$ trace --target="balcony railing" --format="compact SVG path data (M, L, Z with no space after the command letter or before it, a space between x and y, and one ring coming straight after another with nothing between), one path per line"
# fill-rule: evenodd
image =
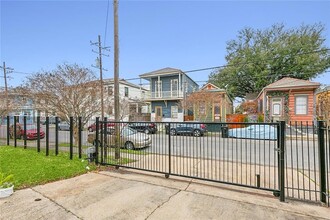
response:
M183 92L181 91L175 90L177 91L169 91L155 92L151 92L151 94L150 98L153 99L175 99L179 98L179 99L184 97L183 94Z

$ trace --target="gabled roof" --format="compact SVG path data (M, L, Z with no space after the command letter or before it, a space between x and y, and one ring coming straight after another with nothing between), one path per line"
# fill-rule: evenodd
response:
M204 84L200 90L204 90L215 91L221 91L225 92L225 91L224 89L220 89L220 88L211 83L206 83L205 86Z
M311 82L311 81L294 78L289 77L285 77L273 83L268 85L262 89L262 91L258 94L257 98L258 98L267 90L280 90L299 89L303 88L302 89L306 88L313 89L317 89L320 85L320 83L316 82Z
M283 88L302 87L307 87L318 88L320 85L320 83L316 82L311 82L311 81L294 78L289 77L285 77L265 87L264 89L278 89Z
M139 75L142 78L148 78L152 76L164 75L168 75L177 74L181 72L182 73L183 73L182 70L169 67L168 67L154 71Z
M119 79L119 84L121 84L129 86L134 88L141 89L147 91L149 90L145 88L135 84L129 82L123 79ZM110 79L104 79L103 81L104 85L114 84L114 79L112 78L108 78Z
M324 87L320 88L316 91L316 95L317 94L325 92L330 92L330 86L326 86Z

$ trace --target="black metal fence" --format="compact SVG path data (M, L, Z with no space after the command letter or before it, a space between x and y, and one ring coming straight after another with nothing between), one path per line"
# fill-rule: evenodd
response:
M50 118L52 117L45 117L41 119L41 117L36 117L35 122L31 120L27 120L28 116L18 116L12 117L7 116L5 117L1 117L0 130L0 145L5 145L17 147L32 148L39 152L43 153L47 156L51 153L58 155L59 152L67 152L71 160L75 154L80 158L85 158L86 149L92 146L87 143L87 131L89 127L93 127L91 122L84 126L82 124L82 119L70 117L69 122L62 121L62 123L58 117Z
M330 127L321 121L317 123L297 122L287 124L283 122L273 123L208 123L186 122L182 123L166 122L116 122L96 119L83 126L80 118L70 118L69 123L61 122L56 117L52 124L47 116L43 121L38 117L31 132L31 122L27 122L26 117L16 118L5 117L1 124L0 131L0 145L9 145L17 147L32 148L46 155L52 153L67 152L71 160L74 155L96 161L97 163L161 173L168 177L172 175L223 183L271 191L283 201L287 198L291 198L325 203L330 205Z
M155 172L165 174L167 178L171 175L198 179L260 189L274 192L284 201L284 143L285 123L276 123L195 123L156 123L157 131L153 135L152 132L144 133L148 123L139 132L131 128L135 126L118 121L113 128L105 129L108 121L97 122L97 127L103 128L99 132L90 135L91 142L95 143L99 163ZM219 125L219 130L211 132L207 131L207 127ZM118 137L116 141L116 127L118 131ZM115 145L121 147L116 149ZM118 165L118 161L123 163Z

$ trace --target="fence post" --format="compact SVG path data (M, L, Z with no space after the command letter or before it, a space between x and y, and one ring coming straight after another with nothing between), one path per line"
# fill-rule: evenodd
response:
M107 117L104 117L103 127L102 131L103 129L103 135L102 154L101 152L102 158L101 157L102 163L106 163L107 159L107 131L108 127L106 126L108 126L107 121Z
M78 117L78 144L79 158L83 157L82 156L81 153L82 155L82 117Z
M14 116L14 127L13 125L14 129L14 135L13 133L14 141L14 146L17 147L17 116Z
M40 116L37 116L37 152L40 152Z
M320 196L321 202L326 203L326 171L325 156L326 158L325 149L324 128L324 121L318 121L318 141L319 159L320 181L319 186L320 184Z
M49 118L47 115L46 120L46 131L45 135L46 137L45 136L46 142L46 156L49 156Z
M96 156L95 161L95 163L97 164L99 163L98 159L99 157L98 153L99 154L98 150L99 144L99 117L96 117L96 124L95 139L95 158Z
M7 116L7 146L11 145L10 144L10 116Z
M168 178L169 178L169 177L171 173L171 132L170 134L171 127L171 123L168 123L168 141L169 145L168 143L169 149L169 154L168 152L169 160L168 174L165 174L165 177ZM166 131L166 126L165 128L165 133Z
M285 130L286 122L284 121L280 121L280 201L283 202L285 201Z
M71 115L70 120L70 158L72 161L73 157L73 118Z
M55 155L58 155L59 147L59 141L58 128L59 120L57 119L59 119L57 115L55 118Z
M27 147L27 124L26 126L27 120L26 122L27 119L25 115L23 118L24 135L23 139L24 137L24 149L28 148Z

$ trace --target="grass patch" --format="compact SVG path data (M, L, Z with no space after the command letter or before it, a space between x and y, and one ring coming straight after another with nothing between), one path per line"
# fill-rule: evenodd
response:
M147 155L150 154L146 152L141 150L132 150L124 149L120 149L120 153L132 154L139 155ZM115 152L115 148L110 148L110 152Z
M69 148L70 147L70 143L59 143L59 147L65 147ZM82 149L86 149L91 146L83 145L82 144ZM75 146L73 143L73 147L76 148L78 148L78 146Z
M75 157L71 161L69 158L69 154L61 152L58 156L52 155L46 157L43 153L39 153L32 149L26 149L3 146L0 146L0 172L7 174L14 174L14 179L15 189L19 189L29 187L54 181L68 178L83 174L88 172L87 165L91 171L97 168L93 165L87 163L89 162Z
M112 156L107 158L107 163L108 163L112 165L121 165L131 163L137 161L132 159L126 158L122 158L122 157L117 160L118 159L116 159Z

